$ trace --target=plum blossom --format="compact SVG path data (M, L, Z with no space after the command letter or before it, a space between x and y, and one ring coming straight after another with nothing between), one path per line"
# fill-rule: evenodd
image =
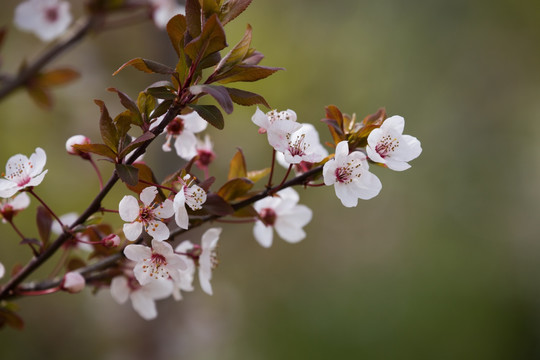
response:
M71 293L77 293L83 290L85 286L86 282L84 277L79 273L75 271L70 272L66 273L63 279L62 286L61 284L62 289L67 291Z
M277 112L277 110L273 110L265 114L258 108L252 118L252 122L259 126L259 134L267 133L268 142L275 150L284 152L284 150L277 149L279 148L284 149L284 144L288 144L288 137L294 132L298 130L302 127L302 124L296 122L297 118L296 113L292 110L289 109L285 111Z
M44 150L38 147L35 152L31 155L29 160L25 155L19 154L15 155L8 159L6 167L5 178L0 180L0 197L5 198L9 198L19 191L23 189L36 186L40 184L48 170L43 170L46 163L46 154Z
M298 164L302 162L315 163L320 161L329 154L324 147L320 144L319 135L317 131L313 125L307 123L302 125L301 128L287 135L283 141L274 145L274 148L278 151L283 153L285 162L292 164Z
M157 312L155 302L155 300L163 299L170 296L173 290L173 283L169 280L159 279L161 280L154 281L142 286L133 278L127 278L123 276L118 276L112 279L110 289L112 297L119 303L123 304L130 298L134 309L140 316L146 320L150 320L157 317Z
M180 281L180 272L188 269L185 260L179 255L175 254L171 245L166 242L154 239L152 242L152 248L143 245L135 244L128 245L124 250L125 255L128 259L137 262L133 270L135 276L141 285L146 285L152 281L171 278L176 281Z
M196 150L198 158L195 162L196 166L207 173L208 167L214 159L216 155L213 149L213 145L208 134L206 134L204 140L197 139Z
M165 129L166 135L166 141L161 148L166 152L170 152L171 148L170 144L173 138L175 139L174 146L178 156L185 160L190 160L197 155L196 147L197 141L195 134L204 131L208 124L197 112L194 111L184 115L179 115L169 123ZM158 126L163 119L159 120L152 124L151 128Z
M109 234L101 240L102 245L109 248L114 248L120 245L121 240L119 236L115 234Z
M186 271L180 272L180 279L174 281L173 297L177 301L182 299L181 291L185 291L190 292L194 290L193 285L193 281L195 273L195 263L189 256L186 260L187 267ZM175 252L179 254L187 254L190 250L195 248L194 244L193 244L188 240L186 240L181 243L175 248Z
M377 176L368 171L369 165L366 159L366 155L361 152L355 151L349 154L349 149L347 141L342 141L337 145L334 158L325 163L323 170L324 183L329 186L334 184L335 193L345 207L355 207L358 202L358 198L366 200L374 197L380 192L382 185Z
M19 4L15 9L14 24L21 30L31 32L37 36L43 41L49 41L54 39L64 33L72 21L72 16L70 12L70 3L66 1L54 0L27 0Z
M73 149L73 145L86 145L91 143L91 140L87 137L83 135L76 135L69 137L65 144L66 150L70 155L75 155L80 156L88 153L81 152L81 151L74 148Z
M304 205L298 205L299 197L298 193L291 188L286 188L276 193L276 197L268 197L258 201L254 205L255 210L259 213L259 218L255 224L253 231L255 238L260 245L267 248L272 245L273 237L273 229L275 229L279 236L286 241L290 243L296 243L305 238L306 234L302 228L310 222L312 218L312 210Z
M140 194L140 199L143 203L140 206L136 198L130 195L126 195L119 203L119 216L125 221L130 223L124 224L123 229L125 235L128 240L133 241L137 239L144 228L146 232L156 240L161 241L169 237L170 232L166 224L160 220L171 218L174 214L173 203L170 199L166 199L163 203L157 204L154 200L158 192L156 186L151 186L144 189Z
M14 216L19 212L27 208L30 203L30 199L28 195L24 192L14 197L0 200L0 218L2 218L2 222L5 223L11 221Z
M185 13L185 7L177 3L177 0L149 0L152 7L152 14L155 25L160 29L164 29L171 18L176 15Z
M188 229L189 223L189 217L187 211L186 205L190 207L193 210L200 210L205 202L206 202L207 196L206 192L200 187L194 184L189 174L179 181L183 184L174 199L173 208L174 206L175 220L177 225L183 229Z
M3 276L5 275L5 269L4 265L0 262L0 279L4 277Z
M93 251L94 249L92 245L88 243L91 240L89 236L83 232L78 231L73 233L74 237L73 239L64 243L64 246L77 248L84 251L89 252ZM70 227L75 223L79 216L76 212L71 212L60 216L60 220L65 226ZM54 234L59 235L63 233L64 231L62 227L58 221L54 220L51 226L51 230Z
M188 240L183 241L176 249L176 252L189 256L187 262L192 262L188 267L188 272L191 267L195 268L197 264L199 269L198 272L199 282L203 291L212 296L212 287L210 282L212 275L212 269L216 267L218 262L216 250L222 228L210 228L202 235L201 246L195 245Z
M368 142L366 149L368 157L375 162L384 164L389 168L396 171L402 171L412 167L407 163L420 155L422 151L420 141L415 137L408 135L403 135L404 125L404 118L400 116L392 116L384 121L380 128L374 129L369 135L367 140Z

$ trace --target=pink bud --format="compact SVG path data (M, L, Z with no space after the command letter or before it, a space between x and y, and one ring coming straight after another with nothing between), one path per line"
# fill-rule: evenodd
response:
M80 273L73 271L65 274L61 288L71 293L76 293L81 291L85 286L85 279Z
M114 234L111 234L102 239L102 245L109 248L113 248L119 246L120 242L121 241L119 236Z
M69 154L74 155L82 156L87 154L80 151L74 148L73 149L73 145L83 145L90 144L91 142L89 138L83 135L75 135L71 137L66 141L66 149Z

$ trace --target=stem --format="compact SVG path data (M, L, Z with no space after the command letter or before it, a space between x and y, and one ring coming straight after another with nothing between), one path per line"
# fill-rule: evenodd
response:
M98 211L103 213L104 212L115 213L119 213L119 211L117 210L108 209L101 207L103 208L98 209L100 210Z
M8 223L12 226L15 231L19 236L23 240L27 239L26 238L16 226L11 219L10 221L9 219Z
M29 290L27 291L23 290L19 290L17 291L17 295L30 296L36 296L50 294L61 290L60 286L56 286L56 287L40 290L34 290L36 291Z
M58 222L62 228L63 230L65 227L65 226L59 218L50 208L33 190L34 189L30 188L26 191L28 192L36 198L45 208Z
M277 190L280 190L283 185L287 179L290 173L293 166L293 164L290 164L288 169L283 179L279 185L277 186Z
M100 190L103 190L103 181L101 173L95 162L92 158L93 157L89 157L89 161L93 167L97 174L100 186Z
M275 159L276 151L274 148L272 151L272 156L271 169L268 182L266 186L267 190L268 189L272 187L272 182L273 174L275 166Z
M150 182L144 181L146 180L139 179L139 182L150 185L155 186L159 188L160 188L171 191L172 193L177 194L177 191L172 188L157 184Z
M232 219L223 219L219 218L215 220L216 222L225 223L237 224L248 223L252 223L257 221L257 218L252 218L240 220L241 219L236 220Z

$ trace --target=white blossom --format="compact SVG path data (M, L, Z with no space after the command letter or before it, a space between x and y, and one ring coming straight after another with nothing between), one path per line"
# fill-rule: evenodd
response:
M142 205L140 205L136 198L130 195L126 195L120 202L119 207L119 214L122 219L128 223L123 226L124 233L127 239L133 241L139 237L143 229L156 240L161 241L169 237L170 232L167 225L161 221L174 215L173 202L167 198L163 203L156 203L154 200L158 192L155 186L146 187L141 193L140 198Z
M195 273L195 264L193 260L189 257L185 258L187 269L184 271L180 272L180 279L175 281L174 280L173 296L176 301L178 301L182 299L181 291L185 291L190 292L194 290L193 285L193 281ZM189 251L195 247L189 240L186 240L181 243L175 248L175 252L179 254L185 254Z
M27 193L23 192L14 197L9 198L0 200L0 217L2 218L2 222L5 223L10 220L19 212L27 208L30 203L30 199Z
M38 147L35 152L31 155L29 160L25 155L19 154L15 155L8 159L6 167L5 178L0 180L0 197L4 198L8 198L24 188L37 186L42 182L44 177L48 170L43 170L46 163L46 154L44 150Z
M86 145L91 143L91 140L87 137L83 135L75 135L68 138L65 145L67 153L73 155L77 155L86 154L77 149L73 148L73 145Z
M328 154L325 148L321 145L318 132L313 125L306 123L301 126L298 130L286 135L282 142L275 144L274 148L279 152L284 153L284 161L289 164L298 164L302 162L315 163L324 159Z
M5 275L5 269L4 265L0 262L0 279L4 277L3 276Z
M324 183L329 186L334 185L336 195L345 207L355 207L358 202L358 198L366 200L374 197L380 192L382 185L379 179L369 171L369 166L364 153L357 151L353 151L350 155L347 141L342 141L337 145L334 158L325 163L323 170Z
M19 29L33 33L43 41L49 41L54 39L64 33L73 20L70 11L70 3L66 1L56 0L27 0L19 4L15 10L14 23Z
M84 277L78 272L74 271L73 271L66 273L63 279L62 288L63 289L71 293L77 293L83 290L85 286L86 282Z
M157 27L162 29L166 28L168 21L174 16L178 14L185 14L185 6L178 4L177 0L149 0L152 7L152 14L154 22Z
M190 160L197 155L197 139L195 134L204 131L208 124L197 112L194 111L184 115L179 115L168 124L164 131L166 132L166 140L161 149L166 152L171 152L171 140L175 138L174 145L178 156L185 160ZM164 117L162 117L151 125L152 129L159 125Z
M273 110L265 114L258 108L252 118L252 122L259 126L259 133L266 133L269 144L278 151L284 151L277 148L283 149L283 144L287 144L288 142L287 138L294 132L298 130L302 127L302 124L296 122L297 118L296 113L292 110L289 109L285 111L277 112L277 110Z
M291 188L288 188L278 191L274 197L267 197L258 201L254 205L254 209L259 213L259 218L255 224L253 230L254 237L262 246L267 248L272 245L273 237L273 229L275 229L279 236L286 241L290 243L296 243L305 238L306 234L302 228L310 222L312 218L312 210L304 205L298 205L299 196L297 192Z
M87 243L91 240L89 236L83 232L78 232L74 232L74 239L71 241L67 241L63 246L70 247L74 247L87 252L90 252L94 250L93 245ZM75 223L79 216L76 212L71 212L60 216L59 219L65 226L70 227ZM58 221L54 220L51 226L51 231L56 235L61 235L64 231L62 227Z
M189 221L186 205L190 207L193 210L200 210L207 199L207 194L202 188L197 185L193 184L193 180L190 181L190 175L186 175L181 181L182 185L175 197L173 205L174 206L175 220L178 226L184 229L188 229Z
M417 138L409 135L403 135L404 125L404 118L400 116L392 116L384 121L380 128L374 129L369 135L367 140L368 144L366 148L367 154L370 159L375 162L384 164L389 168L396 171L402 171L410 168L408 162L414 159L420 155L422 151L421 145Z

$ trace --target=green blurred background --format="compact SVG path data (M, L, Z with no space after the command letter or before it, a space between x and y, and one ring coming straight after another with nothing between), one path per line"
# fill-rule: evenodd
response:
M149 322L140 319L129 304L117 305L106 291L76 295L58 294L18 301L27 326L23 332L5 328L0 335L0 359L299 359L540 359L540 229L539 214L540 152L540 6L536 0L508 1L344 0L326 1L255 0L245 13L227 27L229 44L236 44L249 22L253 27L253 45L267 56L262 64L287 68L261 83L242 85L243 89L261 92L274 108L294 108L301 122L315 123L325 141L331 140L321 120L326 105L332 104L361 118L384 105L390 115L399 114L406 118L405 132L421 139L423 151L410 170L400 173L373 167L383 184L381 195L350 210L342 206L331 188L299 189L301 202L314 209L314 219L307 227L308 238L293 246L275 237L273 247L265 250L253 240L251 225L223 226L219 266L213 277L214 296L207 296L198 288L178 303L170 299L158 303L159 319ZM0 165L15 153L31 154L38 145L47 151L49 173L37 190L57 212L82 211L99 188L87 164L65 154L64 143L68 136L82 132L96 141L99 112L92 99L104 99L114 115L121 109L116 98L104 89L115 86L132 96L158 78L129 69L112 78L111 73L129 58L140 57L174 63L167 36L147 23L90 37L49 66L72 65L82 72L80 81L55 91L56 104L52 112L41 111L22 90L0 103ZM267 166L270 156L269 147L249 119L256 109L236 107L223 132L211 131L219 157L211 169L222 183L235 148L242 147L251 170ZM0 21L11 29L1 53L4 70L15 71L22 58L34 58L44 47L34 36L14 30L11 19L16 0L3 0ZM27 261L30 255L7 225L1 226L0 259L8 268ZM175 154L163 154L156 142L147 157L161 177L181 164ZM34 204L15 220L34 237ZM118 185L105 205L114 209L126 190ZM105 175L112 171L108 163L101 163ZM81 15L81 7L74 2L74 14ZM120 219L110 216L111 221L120 226Z

